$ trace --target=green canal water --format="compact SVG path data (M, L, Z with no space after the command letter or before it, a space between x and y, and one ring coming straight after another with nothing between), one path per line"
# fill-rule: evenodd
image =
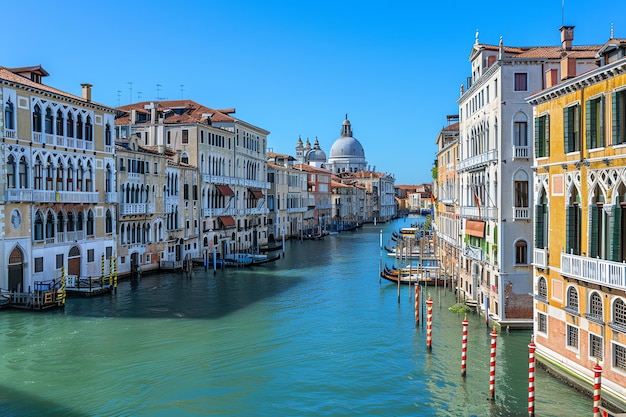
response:
M404 286L398 305L397 286L378 279L381 229L386 242L392 231L415 220L410 218L381 225L367 225L357 231L328 236L322 241L286 241L284 257L276 262L248 269L214 271L196 268L191 279L174 273L145 275L139 280L121 281L117 294L88 299L70 298L64 310L41 313L6 310L0 311L0 416L193 416L197 415L270 416L527 416L528 331L503 332L497 339L496 399L489 401L489 331L480 317L470 314L466 379L461 378L462 317L447 310L454 302L454 293L430 287L423 290L435 300L433 315L433 350L426 351L425 326L415 328L413 300ZM575 392L538 369L536 377L536 416L590 416L593 400Z

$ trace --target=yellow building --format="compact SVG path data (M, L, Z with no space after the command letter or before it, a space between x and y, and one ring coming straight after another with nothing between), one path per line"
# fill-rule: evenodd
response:
M568 76L568 56L563 59L560 78L556 69L546 71L546 89L529 97L528 101L534 105L535 147L535 174L534 325L534 333L538 360L590 391L593 381L593 368L598 361L602 368L602 396L620 408L626 408L626 262L626 124L626 40L610 39L598 52L599 67L575 77Z

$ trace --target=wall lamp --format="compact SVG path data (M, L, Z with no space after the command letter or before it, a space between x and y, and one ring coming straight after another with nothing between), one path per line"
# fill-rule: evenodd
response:
M610 164L610 160L608 158L604 158L603 160L602 158L602 162L606 165L609 166Z

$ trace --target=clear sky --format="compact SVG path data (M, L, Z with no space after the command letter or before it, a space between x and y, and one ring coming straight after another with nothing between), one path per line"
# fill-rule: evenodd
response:
M331 1L214 0L177 2L156 0L91 2L35 0L27 3L12 1L3 3L3 50L0 66L11 67L42 65L50 74L44 83L80 96L80 83L93 83L92 100L112 107L138 101L187 98L216 109L236 107L236 117L270 131L268 149L294 155L297 137L314 142L316 137L327 154L340 133L341 123L347 113L356 138L363 144L368 162L375 170L394 174L397 184L415 184L432 181L430 170L435 158L437 134L446 123L446 115L458 113L459 86L470 73L469 54L478 29L481 43L497 44L501 35L506 46L558 45L560 25L576 25L574 45L604 44L609 38L612 22L616 38L626 38L626 0L593 1L565 0L549 0L461 2L457 1Z

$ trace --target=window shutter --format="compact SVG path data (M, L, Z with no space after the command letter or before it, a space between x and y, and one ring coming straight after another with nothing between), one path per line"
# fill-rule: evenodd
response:
M564 107L563 112L563 129L564 149L565 153L569 153L570 151L570 142L569 138L570 134L569 129L569 109Z
M620 143L620 133L621 127L619 118L621 103L618 93L612 93L612 133L613 145L616 145Z
M544 138L544 147L545 155L543 156L550 156L550 118L549 114L546 114L544 124L545 133Z
M543 249L545 247L544 242L544 219L545 205L536 205L535 208L535 247L539 249Z
M535 117L534 124L534 131L535 157L539 157L543 156L543 153L541 148L540 135L541 124L540 121L540 117Z
M605 97L601 95L600 102L600 110L599 123L598 142L598 146L600 147L604 147L605 145L605 140L604 138L605 134L604 129L605 107Z
M575 207L573 206L567 206L566 211L566 253L570 254L573 248L575 231L575 211L574 213Z
M598 225L599 207L595 204L590 206L590 225L589 256L592 258L596 258L598 255Z
M587 100L585 103L585 119L586 127L585 131L586 141L586 148L591 150L593 144L592 137L593 133L592 126L592 119L593 121L592 112L592 100Z
M621 262L620 256L621 250L621 212L622 210L618 202L612 209L613 212L611 218L613 223L612 226L611 236L610 251L610 261Z

